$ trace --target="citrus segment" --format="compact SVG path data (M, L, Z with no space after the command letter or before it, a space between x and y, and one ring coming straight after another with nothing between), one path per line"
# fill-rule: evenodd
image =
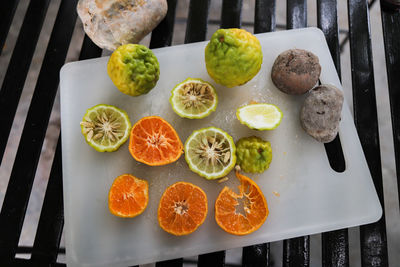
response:
M216 92L214 87L210 84L200 79L189 78L181 83L175 86L171 93L170 102L173 109L177 114L181 117L192 119L200 119L205 117L211 114L216 108L218 101Z
M112 105L100 104L87 110L80 124L82 133L84 135L86 142L96 150L100 152L111 152L117 150L128 139L131 126L128 116L126 112Z
M129 150L134 159L151 166L156 166L168 164L178 160L183 152L183 145L178 135L172 126L162 118L157 116L148 116L150 117L145 117L138 121L132 128L130 138Z
M110 189L108 197L108 203L110 212L114 215L125 218L132 218L142 213L146 209L148 202L148 185L147 181L137 178L132 175L128 174L123 174L115 179Z
M204 191L199 187L193 184L185 182L177 182L167 188L161 197L158 209L158 219L160 227L169 233L178 236L190 234L196 230L205 220L208 210L207 197Z
M244 106L238 108L236 114L239 121L247 126L252 129L259 130L270 130L274 129L279 126L283 116L282 112L276 105L263 103L257 104L252 104Z
M220 178L228 174L233 168L236 162L236 149L232 137L224 131L215 127L208 127L210 128L205 128L194 131L185 143L185 157L190 169L206 179L215 179Z
M239 189L239 194L236 193L229 188L225 186L220 193L215 203L215 218L217 223L222 229L231 234L238 235L246 235L258 230L265 221L269 213L266 200L261 190L256 183L249 178L236 171L236 175L240 182Z

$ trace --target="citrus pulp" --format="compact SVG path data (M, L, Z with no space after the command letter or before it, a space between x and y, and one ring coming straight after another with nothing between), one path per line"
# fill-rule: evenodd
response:
M160 227L167 232L178 236L190 234L196 230L204 221L208 211L207 197L204 191L199 187L193 184L185 182L177 182L167 188L161 197L158 209L158 219Z
M132 128L130 136L129 150L134 159L151 166L156 166L168 164L178 160L183 152L183 145L178 135L172 126L162 118L157 116L148 116L150 117L145 117L139 120Z
M87 143L97 151L102 152L111 152L117 150L128 139L131 126L128 116L126 112L112 105L100 104L87 110L80 124L82 133L84 136Z

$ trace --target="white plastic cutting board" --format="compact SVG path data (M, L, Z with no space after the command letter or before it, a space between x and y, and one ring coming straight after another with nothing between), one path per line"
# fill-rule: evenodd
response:
M332 230L374 222L381 217L382 212L348 106L344 104L340 129L340 135L347 168L343 173L334 172L330 167L324 147L305 133L299 124L299 110L304 97L282 94L272 83L269 72L277 55L287 49L298 48L310 50L318 56L322 67L321 83L329 83L341 88L325 39L321 31L315 28L304 29L262 34L257 35L261 43L263 51L263 65L257 76L245 85L231 89L216 85L206 72L204 60L204 49L207 42L196 43L153 50L160 63L161 75L156 87L147 95L132 97L120 93L114 86L106 73L107 57L71 63L64 66L61 72L61 110L66 252L68 266L126 266L200 254ZM214 219L214 202L221 189L226 185L237 185L236 179L231 172L229 182L220 184L215 181L207 181L189 170L183 156L176 162L162 167L150 167L135 161L128 151L127 143L114 153L99 153L85 143L79 124L86 109L100 103L115 105L127 111L133 124L144 116L159 115L172 124L184 142L193 130L209 126L219 127L231 134L236 142L241 137L256 135L272 142L273 159L269 169L261 175L250 175L259 185L266 196L270 213L265 223L258 231L246 236L233 236L220 229ZM209 211L205 223L190 236L176 237L164 232L157 224L157 209L161 193L171 184L182 179L202 187L208 196ZM219 98L219 103L216 112L203 120L189 120L178 117L173 111L168 100L172 87L188 77L201 78L215 85ZM107 203L108 191L114 178L124 173L130 173L149 182L149 205L143 214L133 219L120 219L109 213ZM236 108L251 101L277 104L285 114L281 124L276 130L259 132L251 130L240 124L235 115Z

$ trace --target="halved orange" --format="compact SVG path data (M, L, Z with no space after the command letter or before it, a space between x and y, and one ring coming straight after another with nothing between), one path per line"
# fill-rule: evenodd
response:
M158 219L160 227L169 233L178 236L186 235L195 231L204 221L208 212L207 197L204 191L199 187L193 184L186 182L177 182L166 189L161 198L158 209Z
M108 197L108 204L110 212L114 215L125 218L132 218L139 215L146 209L148 202L148 182L144 180L137 178L132 175L128 174L123 174L115 179L110 189Z
M240 180L239 191L239 195L226 186L221 191L215 203L215 218L217 223L222 229L231 234L238 235L246 235L258 230L265 221L269 213L266 200L261 190L256 183L249 178L236 171L236 177Z
M157 116L149 116L141 119L132 127L129 144L129 150L134 159L151 166L158 166L168 164L174 162L179 159L183 152L183 145L178 135L173 127L166 121L162 118Z

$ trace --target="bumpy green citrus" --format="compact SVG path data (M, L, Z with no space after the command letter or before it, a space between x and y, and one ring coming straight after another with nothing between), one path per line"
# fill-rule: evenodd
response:
M236 147L237 163L241 168L244 172L253 173L261 173L268 169L272 158L272 151L270 143L258 137L253 136L249 137L242 138L236 143Z
M148 93L153 88L154 88L159 78L160 70L158 60L151 50L142 45L134 44L127 44L119 47L113 52L108 62L107 69L108 74L116 87L123 93L133 96L137 96Z
M262 52L259 40L253 35L245 30L232 28L233 29L218 29L213 35L205 50L205 57L206 67L209 74L217 83L229 87L238 86L244 84L253 78L257 74L261 67L262 61Z

